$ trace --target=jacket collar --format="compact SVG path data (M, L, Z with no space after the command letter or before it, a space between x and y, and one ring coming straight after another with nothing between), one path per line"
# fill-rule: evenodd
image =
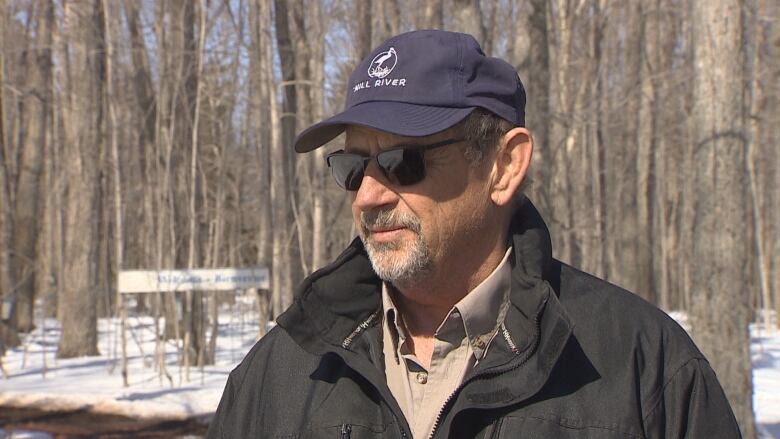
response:
M314 354L321 355L336 348L341 348L345 342L359 327L360 323L367 321L381 306L381 281L376 275L359 238L355 238L334 262L315 272L304 280L296 292L293 304L277 318L278 324L304 349Z

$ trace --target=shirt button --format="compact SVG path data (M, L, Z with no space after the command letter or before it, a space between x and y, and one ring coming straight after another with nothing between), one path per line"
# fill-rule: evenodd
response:
M428 374L424 372L418 372L416 375L416 381L420 384L426 384L428 379Z

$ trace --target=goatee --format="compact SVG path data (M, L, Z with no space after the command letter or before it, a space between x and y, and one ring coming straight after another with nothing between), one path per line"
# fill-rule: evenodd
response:
M361 213L360 218L359 230L361 239L366 249L374 270L382 280L398 285L412 282L428 272L432 264L431 251L423 240L421 223L417 217L412 214L393 210L377 210ZM400 241L377 242L371 238L371 230L378 228L403 228L413 234L413 238L410 242Z

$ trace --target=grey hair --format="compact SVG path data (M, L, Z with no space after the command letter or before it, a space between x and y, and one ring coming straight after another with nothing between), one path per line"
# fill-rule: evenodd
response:
M460 131L466 145L463 151L464 156L475 166L479 165L484 157L498 148L502 137L516 126L510 122L484 109L477 108L459 124ZM525 177L515 197L522 200L524 197L523 193L527 190L530 185L532 180L529 172Z
M498 148L501 138L509 131L515 127L515 125L496 115L484 109L479 108L475 110L461 122L460 130L467 146L464 152L467 159L475 164L479 164L486 154Z

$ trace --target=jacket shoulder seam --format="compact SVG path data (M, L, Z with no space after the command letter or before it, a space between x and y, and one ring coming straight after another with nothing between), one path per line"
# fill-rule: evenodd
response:
M679 375L682 370L692 363L702 361L706 361L706 359L701 356L694 356L685 361L683 361L665 381L658 391L653 394L648 400L656 399L651 403L647 411L642 418L644 424L646 424L646 420L656 411L662 399L661 397L665 392L669 384Z

